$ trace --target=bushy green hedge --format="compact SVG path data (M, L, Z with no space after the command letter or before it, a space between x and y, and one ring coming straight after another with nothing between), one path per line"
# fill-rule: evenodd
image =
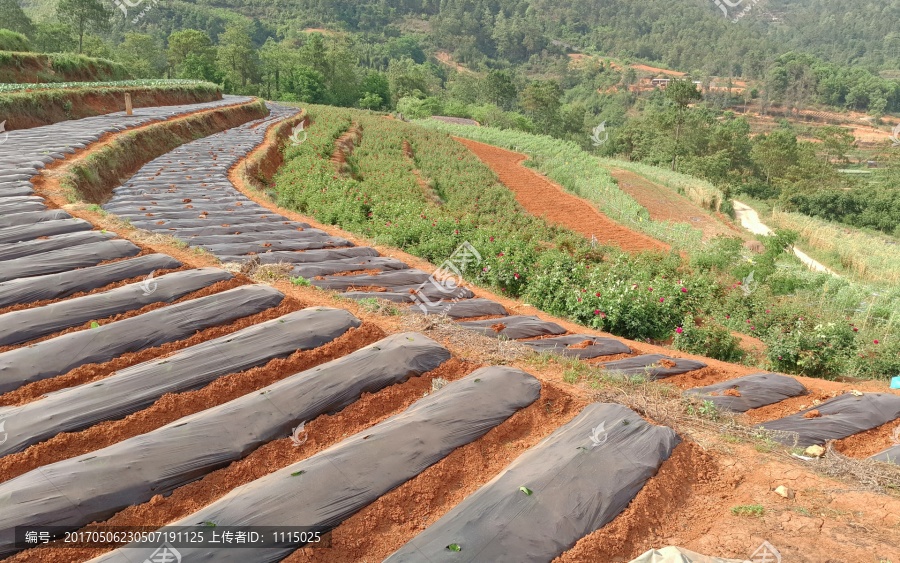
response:
M6 29L0 29L0 51L13 51L17 52L28 51L30 50L30 44L26 36Z
M45 83L128 80L132 78L123 65L109 60L89 57L71 53L39 53L21 52L0 48L0 83Z

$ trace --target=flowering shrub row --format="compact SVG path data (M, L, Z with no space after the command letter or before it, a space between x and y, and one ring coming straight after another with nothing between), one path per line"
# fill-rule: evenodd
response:
M285 165L275 179L280 204L373 239L381 244L396 246L439 265L463 242L470 241L484 258L482 265L464 272L466 280L523 300L549 313L628 338L671 344L689 352L736 362L742 355L732 331L754 336L767 344L767 368L822 377L853 375L884 378L900 373L900 344L890 329L900 320L892 306L875 317L871 307L854 312L867 288L804 271L783 251L790 238L771 238L765 254L748 256L738 240L715 239L684 259L681 253L629 255L610 247L594 247L580 235L547 224L520 209L511 191L498 183L494 174L463 146L444 134L363 111L309 105L312 121L307 142L287 149ZM348 161L350 174L341 174L329 159L335 141L353 122L362 125L363 139ZM404 140L413 148L413 159L403 153ZM752 287L742 285L752 271Z

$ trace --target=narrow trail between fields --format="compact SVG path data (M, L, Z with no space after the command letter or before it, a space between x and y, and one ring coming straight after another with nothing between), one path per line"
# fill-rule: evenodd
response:
M467 147L496 173L503 184L515 193L516 199L528 212L549 222L579 232L588 238L595 237L599 242L616 245L629 252L636 252L650 250L669 251L669 246L648 236L624 227L605 216L587 201L567 192L561 187L521 164L528 156L486 144L461 138L454 138Z
M768 236L774 234L774 231L761 222L759 215L752 207L733 199L733 204L736 217L744 228L754 234ZM793 252L801 261L805 265L814 271L828 273L836 277L841 277L837 273L827 267L814 259L807 254L795 247L794 246Z

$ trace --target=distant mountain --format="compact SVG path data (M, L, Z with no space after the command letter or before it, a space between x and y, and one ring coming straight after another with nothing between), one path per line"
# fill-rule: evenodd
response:
M788 51L805 51L836 63L869 66L876 70L900 70L900 0L744 0L734 9L717 0L480 0L194 0L159 0L139 30L161 34L187 27L206 30L215 38L230 19L245 18L257 22L256 40L261 43L266 37L312 26L330 26L352 31L398 34L404 19L430 20L435 47L453 52L459 61L487 58L518 63L549 47L558 49L560 44L611 55L640 58L683 70L722 75L751 75L766 62ZM29 15L39 20L52 17L57 0L19 0Z

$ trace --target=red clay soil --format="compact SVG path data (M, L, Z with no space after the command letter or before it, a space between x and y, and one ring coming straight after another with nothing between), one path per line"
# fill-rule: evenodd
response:
M307 306L287 297L278 307L271 308L260 313L239 319L228 324L214 327L201 331L188 338L160 346L122 355L108 362L101 364L89 364L78 367L63 375L53 378L35 382L0 396L0 406L16 405L30 402L48 393L62 389L100 380L128 367L158 358L200 343L234 333L239 330L301 310Z
M335 141L334 145L335 147L330 161L337 166L339 172L342 172L347 161L354 149L362 140L362 128L358 123L354 123L348 130Z
M50 304L105 292L131 284L142 282L148 276L140 276L109 284L90 291L80 292L64 298L25 303L0 308L0 315L8 313L26 310L41 307ZM179 267L181 268L154 271L154 276L158 278L171 273L186 271L194 268L186 266Z
M247 395L292 375L344 356L385 337L385 333L373 324L365 323L358 328L352 329L334 341L313 350L299 351L286 358L273 360L263 366L221 377L201 389L182 393L166 394L149 407L120 420L103 422L81 431L70 433L62 433L48 440L32 446L21 452L0 458L0 482L10 479L47 464L78 456L157 429L173 421Z
M401 486L385 495L335 528L332 534L333 549L300 549L282 561L286 563L354 563L362 561L380 561L414 537L490 480L521 455L555 430L571 421L587 404L559 386L543 382L540 398L535 403L519 412L475 442L457 449L444 459Z
M854 563L884 561L898 555L896 536L886 530L900 524L900 499L858 491L837 481L815 475L798 462L784 462L759 455L749 444L734 444L723 452L720 447L709 450L688 441L678 446L659 472L638 494L625 511L607 526L583 538L571 549L556 559L554 563L620 563L629 561L651 547L677 545L700 553L745 560L765 540L780 550L784 563ZM764 511L761 517L734 515L732 507L762 504ZM785 499L773 492L781 484L796 491L795 499Z
M444 203L437 192L428 184L422 176L421 171L417 168L415 168L415 155L411 144L406 140L404 140L402 146L402 150L406 158L409 159L413 166L412 172L415 177L420 188L427 199L436 205L440 206Z
M374 394L367 394L347 408L333 415L322 415L305 425L309 440L300 447L294 447L289 438L269 442L245 458L210 474L200 480L177 489L169 496L158 495L145 503L129 507L101 524L107 526L161 526L190 514L217 500L236 488L285 467L303 460L403 410L432 390L432 380L439 377L451 381L464 377L481 366L452 359L437 369L398 385L393 385ZM58 549L51 546L26 551L3 561L22 563L57 563L61 561L84 561L103 554L105 549ZM548 424L547 432L556 427ZM459 471L462 476L466 473L464 469ZM329 554L338 552L328 549Z
M501 182L515 194L516 199L528 212L549 222L582 234L588 238L595 236L600 243L616 245L629 252L652 251L669 251L669 246L648 236L618 224L601 213L587 201L569 193L559 186L521 164L527 157L522 154L467 139L454 138L467 147L497 174Z
M216 283L170 302L158 302L147 305L139 309L135 309L105 318L97 318L77 326L60 331L20 344L0 347L0 353L23 347L32 345L71 333L90 329L95 322L102 326L115 322L131 318L169 306L186 302L205 297L247 285L245 281L237 278Z
M710 216L709 212L696 204L686 197L672 191L664 186L660 186L637 174L622 169L610 168L609 172L618 183L619 188L633 197L638 203L649 211L651 219L659 221L670 221L684 223L702 231L705 239L713 238L718 235L743 236L741 229L726 221L718 220Z
M878 427L834 442L833 447L839 452L847 457L858 458L870 457L887 449L893 445L900 445L900 421L895 420Z

